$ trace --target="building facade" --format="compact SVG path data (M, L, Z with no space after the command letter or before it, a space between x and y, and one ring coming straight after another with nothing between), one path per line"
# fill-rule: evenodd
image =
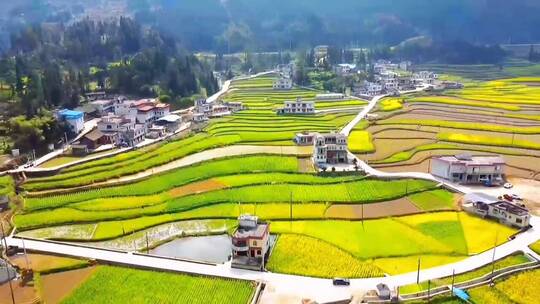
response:
M468 184L475 184L498 185L504 183L504 172L505 162L503 158L499 156L472 156L469 154L459 154L461 155L437 157L432 159L431 164L431 173L435 176L443 178L455 183Z
M343 134L339 133L330 133L328 134L316 134L314 141L314 147L313 158L314 162L318 165L329 164L337 164L348 163L347 136Z
M259 270L263 270L268 256L270 245L270 234L269 232L270 224L258 220L258 217L250 215L242 215L238 218L239 224L237 229L232 236L232 267Z
M287 77L280 77L273 82L273 89L280 90L289 90L293 88L293 82L291 78Z
M468 193L463 199L462 207L466 212L486 218L491 218L509 226L520 228L528 227L530 223L530 214L527 209L512 202L498 199L482 193Z
M277 110L277 114L295 114L293 115L299 114L303 115L310 114L314 114L315 112L315 103L312 101L303 101L300 97L293 101L285 101L284 103L284 107Z
M58 118L62 121L64 121L68 124L71 131L76 134L80 133L84 128L84 113L79 111L76 111L65 109L62 110L58 112Z

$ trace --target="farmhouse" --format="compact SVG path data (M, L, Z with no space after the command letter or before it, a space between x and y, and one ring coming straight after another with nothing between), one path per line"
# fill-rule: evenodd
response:
M294 64L290 63L291 64L278 64L276 68L276 69L280 75L287 77L292 77L294 70Z
M318 165L327 164L333 164L348 163L347 136L343 134L339 133L330 133L328 134L316 134L315 138L314 147L313 158L314 162Z
M293 85L293 82L291 78L287 77L281 77L279 78L273 82L273 89L280 90L288 90L292 89Z
M284 103L284 107L277 110L277 114L314 114L315 112L315 106L314 101L304 101L299 97L294 101L285 101Z
M232 236L232 267L257 270L263 270L269 251L270 244L269 229L270 224L258 220L258 217L246 214L238 217L239 224L237 229Z
M469 193L464 197L462 206L465 211L474 214L484 217L496 219L500 222L513 227L522 228L529 226L530 216L529 211L525 208L511 202L498 199L482 193Z
M361 96L367 96L372 97L377 95L381 95L383 91L383 86L380 84L374 82L370 82L366 81L360 86L355 88L354 91L355 94Z
M310 132L302 132L296 134L294 140L293 140L297 145L304 146L313 145L315 136L316 136L316 133Z
M58 116L59 120L67 122L71 131L76 134L80 133L84 128L84 116L83 112L70 110L66 109L64 109L58 112Z
M90 132L86 134L76 143L72 146L73 154L86 154L90 150L94 150L102 145L113 144L117 144L119 140L118 139L118 133L113 132L103 133L99 129L95 129Z
M503 178L505 162L503 158L499 156L472 156L469 154L460 154L453 156L446 156L433 158L431 164L431 173L435 176L443 178L456 183L473 184L499 185L503 183Z
M357 68L356 64L349 64L343 63L345 64L338 64L334 66L333 67L333 72L338 75L341 76L348 75L356 72L356 68Z
M231 113L235 113L244 109L243 103L241 102L237 102L227 101L229 102L224 102L223 105L226 106Z

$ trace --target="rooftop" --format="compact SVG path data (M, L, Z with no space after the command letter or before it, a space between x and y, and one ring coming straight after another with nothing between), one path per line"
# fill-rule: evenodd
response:
M173 123L178 121L182 119L181 118L179 115L174 114L170 114L158 119L158 121L162 121L170 123Z
M513 203L505 201L499 201L497 202L492 204L492 205L509 213L519 216L524 216L528 214L528 210Z
M486 165L501 164L505 164L504 159L500 156L473 156L466 154L462 154L454 156L445 156L437 158L443 161L455 163L461 163L469 165Z
M80 111L76 111L67 109L63 109L58 112L60 116L64 117L66 119L74 119L81 118L83 117L84 113Z
M268 226L270 226L266 223L261 223L259 222L255 228L239 227L235 232L233 236L235 238L262 238L267 232Z

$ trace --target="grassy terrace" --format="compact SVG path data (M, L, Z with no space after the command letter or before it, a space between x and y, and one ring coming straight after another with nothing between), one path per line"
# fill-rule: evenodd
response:
M215 278L191 276L182 274L167 273L106 266L100 266L94 274L61 303L143 303L231 303L246 304L252 296L254 289L252 282Z
M15 222L20 230L71 223L103 221L109 220L138 218L144 216L152 216L179 213L191 210L198 208L227 203L255 203L260 204L290 202L297 204L312 203L367 203L395 199L409 194L433 189L435 185L430 182L415 180L398 180L389 182L373 180L335 179L331 181L327 179L303 175L285 177L281 176L281 181L273 176L268 177L254 176L232 176L227 178L223 186L214 188L210 191L197 194L188 194L174 190L151 195L92 199L48 209L33 211L29 210L15 217ZM221 212L217 209L214 217L220 217ZM56 201L51 198L50 202Z
M32 178L23 186L28 192L82 186L143 171L195 153L214 148L243 143L263 145L293 145L292 139L297 132L306 131L328 132L338 130L349 122L354 116L356 112L322 115L288 116L278 116L275 112L275 108L282 105L284 100L294 100L297 96L312 100L317 92L301 89L296 89L285 91L265 89L273 77L263 77L253 79L233 82L233 90L223 98L227 101L242 101L250 110L242 111L232 116L212 120L206 131L184 139L153 146L107 158L93 161L63 169L59 174L50 177ZM327 101L320 103L321 108L337 108L364 105L365 101L351 100Z
M281 234L268 264L270 270L296 274L306 274L322 277L344 276L351 277L367 277L376 276L382 273L396 274L416 270L417 260L421 256L422 267L427 268L460 260L471 254L487 250L491 247L497 233L506 239L498 239L502 244L514 230L493 222L487 222L479 218L456 212L437 212L410 216L353 222L345 221L275 221L271 223L272 231ZM346 262L349 267L342 267L341 262ZM386 244L379 247L375 244Z

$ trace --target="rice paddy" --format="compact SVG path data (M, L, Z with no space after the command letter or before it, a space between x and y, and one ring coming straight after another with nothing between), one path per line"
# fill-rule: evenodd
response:
M188 303L233 303L244 304L249 301L254 291L252 283L247 281L191 276L183 274L168 273L107 266L100 266L96 272L61 303L172 303L177 302Z

